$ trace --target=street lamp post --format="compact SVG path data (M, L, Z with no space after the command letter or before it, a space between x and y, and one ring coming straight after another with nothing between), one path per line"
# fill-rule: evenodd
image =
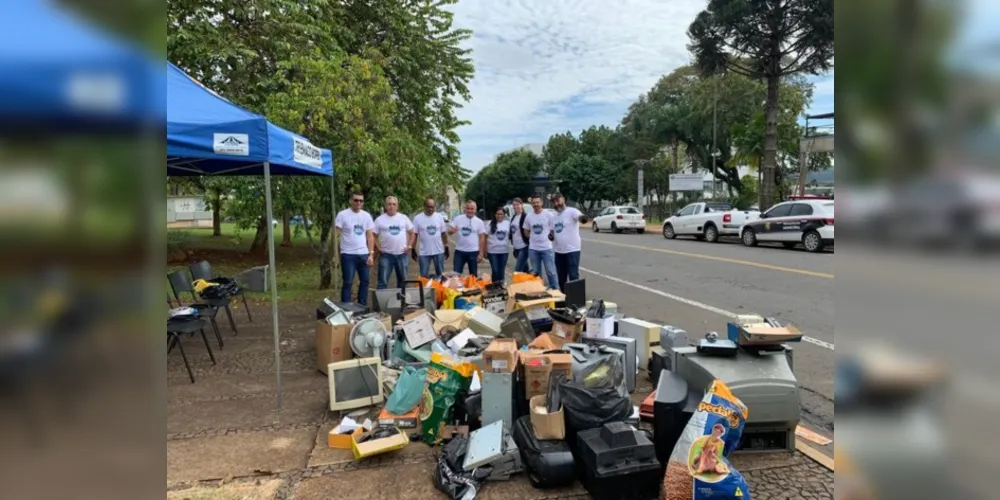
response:
M718 74L712 79L714 80L713 91L713 118L712 141L712 151L711 155L713 180L712 187L712 196L713 200L717 200L717 169L716 165L719 154L717 150L717 111L718 89Z

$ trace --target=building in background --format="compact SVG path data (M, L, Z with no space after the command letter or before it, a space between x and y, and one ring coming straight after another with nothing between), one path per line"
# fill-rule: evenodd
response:
M166 201L167 203L167 228L212 228L213 211L207 209L203 196L168 196Z

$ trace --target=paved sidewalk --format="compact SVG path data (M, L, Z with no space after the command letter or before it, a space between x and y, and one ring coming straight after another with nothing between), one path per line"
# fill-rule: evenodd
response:
M252 306L255 323L248 323L244 312L234 311L241 333L235 337L225 321L219 323L226 346L220 350L212 334L208 333L218 364L212 367L200 337L184 338L184 346L196 375L196 384L190 384L178 352L168 355L167 487L170 500L208 500L359 499L419 499L447 498L433 487L433 474L438 450L417 442L398 452L356 463L349 451L328 449L325 435L340 417L328 410L327 378L314 369L313 305L282 303L281 341L285 409L275 412L272 341L267 306ZM746 476L755 500L833 499L833 474L801 454L773 454L762 456L737 456L734 464ZM535 490L523 473L508 481L488 484L477 498L487 500L570 498L590 498L579 484L559 490ZM637 404L652 388L644 379L634 398Z

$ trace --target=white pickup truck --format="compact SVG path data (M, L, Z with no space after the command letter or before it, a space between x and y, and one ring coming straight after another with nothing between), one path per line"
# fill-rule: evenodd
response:
M664 238L673 239L679 236L693 236L697 239L715 243L722 236L728 236L739 237L739 231L742 225L750 218L755 218L760 212L736 210L731 204L722 202L700 202L690 204L674 214L664 222L662 231Z

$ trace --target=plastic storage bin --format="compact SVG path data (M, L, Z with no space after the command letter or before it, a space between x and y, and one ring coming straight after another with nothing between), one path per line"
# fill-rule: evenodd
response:
M578 457L581 483L592 497L599 500L656 500L658 496L663 475L660 463L656 458L654 446L645 433L622 422L611 422L597 429L592 429L578 433Z

